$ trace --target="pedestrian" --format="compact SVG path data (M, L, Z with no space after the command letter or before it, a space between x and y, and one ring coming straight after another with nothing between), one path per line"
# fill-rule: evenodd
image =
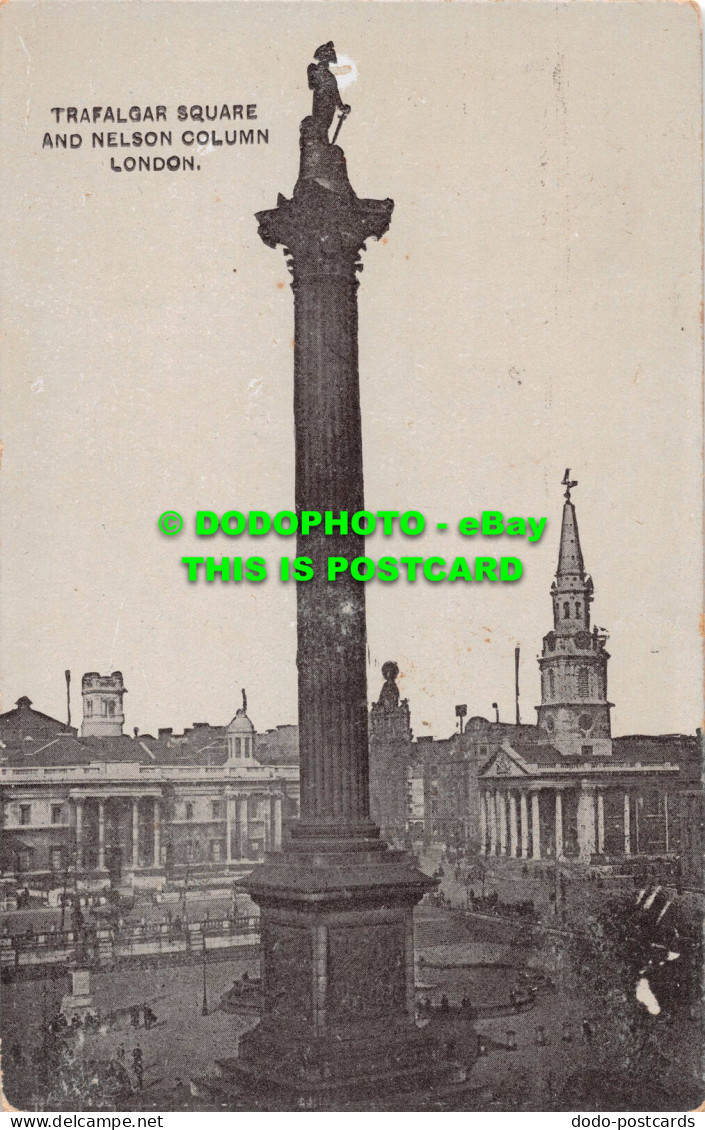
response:
M139 1006L135 1005L130 1007L130 1017L132 1026L135 1028L139 1027L140 1021L140 1010Z
M143 1060L141 1048L138 1046L132 1050L133 1071L135 1076L137 1088L142 1090L143 1082Z

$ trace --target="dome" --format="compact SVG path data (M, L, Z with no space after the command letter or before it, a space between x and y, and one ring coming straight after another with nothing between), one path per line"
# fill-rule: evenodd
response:
M254 727L243 708L240 708L226 729L228 734L243 735L249 735L255 733Z

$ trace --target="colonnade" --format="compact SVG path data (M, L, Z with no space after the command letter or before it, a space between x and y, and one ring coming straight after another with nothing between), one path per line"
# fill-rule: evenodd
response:
M566 853L567 831L572 845L576 844L578 857L586 860L605 851L605 797L603 788L582 784L579 788L564 786L503 786L482 789L480 793L480 852L487 855L538 860L549 854L562 859ZM632 851L631 834L631 797L629 792L623 791L623 854L630 855ZM551 795L551 807L547 822L544 804L544 822L542 827L540 793ZM570 827L566 824L566 805L564 799L569 792L578 804L571 804Z
M164 820L161 797L152 795L138 796L113 795L107 792L104 796L74 797L76 867L79 872L87 869L106 870L106 807L111 801L126 806L131 832L129 853L122 863L134 870L141 868L162 868L162 832L171 828L170 822ZM282 795L266 792L245 794L227 790L217 799L224 800L224 815L222 820L206 821L220 825L224 822L225 854L224 863L231 863L234 859L249 859L252 818L250 811L250 800L265 805L264 830L264 848L270 851L280 850L282 845ZM86 837L87 817L86 808L88 804L97 806L97 837ZM144 806L148 806L147 825L152 830L147 839L149 849L147 860L139 851L146 846L144 833L140 838L140 805L143 805L142 824L144 828ZM86 850L90 841L93 857L89 864ZM207 822L194 820L193 826L198 827ZM178 827L188 826L186 822L180 821Z

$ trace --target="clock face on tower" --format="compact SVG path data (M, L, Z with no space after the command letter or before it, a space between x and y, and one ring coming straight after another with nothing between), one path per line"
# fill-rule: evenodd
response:
M579 716L578 721L579 728L586 734L593 726L593 718L588 714L584 713Z

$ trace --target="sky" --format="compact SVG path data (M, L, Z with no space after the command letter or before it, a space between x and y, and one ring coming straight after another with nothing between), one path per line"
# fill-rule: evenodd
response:
M364 252L360 291L360 368L366 495L369 510L421 510L430 525L422 539L370 538L368 555L517 555L525 570L516 584L368 584L369 697L378 696L383 661L396 659L416 734L452 733L456 702L475 714L513 718L514 647L521 646L521 719L535 721L541 637L552 627L549 590L557 559L564 470L570 466L585 563L595 582L594 623L608 630L613 733L693 732L702 715L701 609L700 68L697 10L686 4L187 3L31 5L22 1L0 8L3 238L1 377L4 451L0 613L3 710L27 693L38 710L65 717L64 669L72 669L75 722L81 673L123 670L127 731L228 722L247 687L250 716L258 730L296 721L295 587L271 577L261 584L188 584L181 556L262 554L272 568L292 547L278 539L196 538L195 511L281 510L293 508L293 303L284 256L259 241L254 213L293 191L298 165L298 123L311 107L305 72L317 44L332 38L357 71L344 94L353 109L340 135L357 195L396 201L389 234ZM199 171L117 173L109 163L144 150L92 148L90 126L74 151L41 146L59 131L51 107L167 107L174 154L190 155L176 107L253 105L268 144L199 147ZM548 519L540 541L463 539L456 524L485 510ZM165 538L156 521L168 509L185 516L181 534Z

